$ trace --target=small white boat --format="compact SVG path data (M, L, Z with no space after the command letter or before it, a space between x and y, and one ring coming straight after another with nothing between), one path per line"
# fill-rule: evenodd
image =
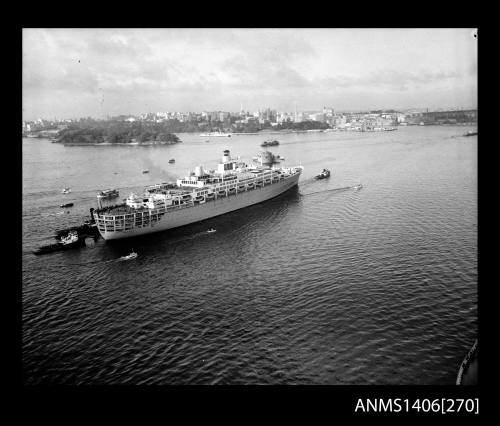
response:
M61 192L61 193L66 194L70 193L71 192L70 188L63 188Z
M132 250L132 251L129 255L125 256L123 256L119 259L122 260L129 260L137 258L138 255Z
M327 169L323 169L323 170L320 174L315 177L317 179L324 179L330 177L330 171Z
M208 233L212 233L216 232L216 230L212 228L213 229L210 229L206 232Z
M359 190L363 187L362 184L359 184L355 186L354 185L353 189L358 190Z

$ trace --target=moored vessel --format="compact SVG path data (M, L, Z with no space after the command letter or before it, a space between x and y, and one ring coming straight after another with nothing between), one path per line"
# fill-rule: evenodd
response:
M219 131L215 131L217 132L213 132L203 133L198 136L202 137L231 137L231 133L227 133Z
M277 196L297 185L303 166L277 167L273 165L249 165L231 157L229 150L225 150L221 161L216 170L207 171L201 166L197 166L188 176L177 180L176 184L168 183L159 184L147 187L142 195L131 194L123 204L96 209L94 213L99 232L105 240L121 239L170 229L204 220L265 201Z

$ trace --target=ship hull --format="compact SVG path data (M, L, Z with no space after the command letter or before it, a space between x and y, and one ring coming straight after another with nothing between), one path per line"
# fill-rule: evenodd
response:
M190 207L170 212L162 217L159 221L148 226L140 227L136 227L128 230L108 231L99 230L102 237L106 240L114 240L128 238L167 230L187 225L218 216L253 205L266 201L280 195L298 184L300 172L281 181L238 194L220 198Z

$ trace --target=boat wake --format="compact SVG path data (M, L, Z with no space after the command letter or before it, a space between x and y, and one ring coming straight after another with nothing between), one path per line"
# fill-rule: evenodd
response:
M360 184L357 185L344 187L329 189L318 191L307 193L300 193L301 196L305 196L312 195L320 193L328 192L343 191L354 189L358 190L362 188L362 185Z
M42 217L57 216L62 215L66 213L66 211L59 211L61 212L51 213L42 213L41 215Z

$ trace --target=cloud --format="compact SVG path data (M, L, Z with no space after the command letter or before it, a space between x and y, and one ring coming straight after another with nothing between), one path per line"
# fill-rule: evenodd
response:
M445 71L433 72L428 71L412 72L404 72L387 69L385 70L379 70L360 76L346 76L344 75L322 79L317 83L323 87L327 87L344 89L353 88L376 89L377 91L401 89L408 90L409 86L414 87L441 83L445 81L459 78L460 76L457 72L453 71L443 72Z
M130 114L131 105L152 105L160 110L180 110L188 107L195 111L206 109L238 110L241 101L249 108L287 106L292 107L295 100L308 105L322 105L329 99L338 104L339 99L349 99L349 94L359 100L392 99L403 94L410 100L419 99L419 93L430 92L449 87L456 91L474 89L477 76L476 56L469 44L467 54L458 55L450 52L460 52L459 47L470 40L457 30L436 33L432 30L421 32L409 31L359 30L234 29L24 29L23 34L23 103L33 108L32 114L40 116L48 104L60 105L61 114L81 110L84 98L88 109L88 115L92 115L103 96L108 109Z

